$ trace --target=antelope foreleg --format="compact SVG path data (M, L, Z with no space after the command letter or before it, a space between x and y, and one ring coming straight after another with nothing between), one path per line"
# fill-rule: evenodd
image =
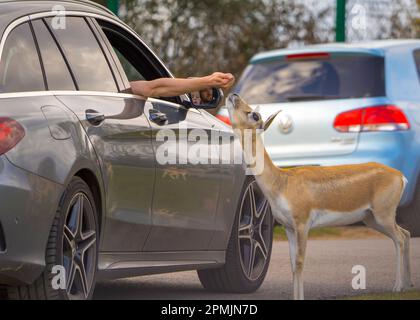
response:
M286 230L289 241L291 263L293 275L293 295L295 300L304 300L304 282L303 275L305 259L307 243L308 233L305 227L299 227L295 230L291 229Z

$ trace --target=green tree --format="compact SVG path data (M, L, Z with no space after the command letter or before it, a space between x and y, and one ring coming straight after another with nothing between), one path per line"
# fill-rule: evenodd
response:
M260 51L285 47L292 42L309 43L317 43L329 40L330 32L324 33L319 27L320 23L329 11L324 9L316 14L302 3L286 0L203 0L199 1L181 0L122 0L123 9L122 14L123 19L139 33L145 42L151 46L168 65L176 76L189 76L205 74L217 70L229 71L237 75L241 73L251 56Z

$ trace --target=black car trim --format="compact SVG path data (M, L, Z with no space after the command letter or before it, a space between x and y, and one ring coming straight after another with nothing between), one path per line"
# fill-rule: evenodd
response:
M115 68L114 70L113 66L110 61L109 53L104 46L102 40L97 33L95 26L92 23L91 18L87 17L84 17L85 22L88 24L89 28L94 36L100 48L102 53L104 56L110 70L114 79L114 81L119 92L120 92L121 88L120 89L121 84L117 79L117 77L115 73Z
M54 34L50 28L48 24L45 20L46 19L41 19L43 22L54 41L60 52L63 58L71 76L76 89L78 92L79 88L78 83L77 83L75 75L72 69L71 68L67 58L64 53L64 51ZM35 20L31 20L31 21L35 21L39 19L33 19Z
M39 46L38 40L35 34L35 32L31 21L28 22L31 32L35 45L42 72L43 76L44 86L47 91L48 89L48 85L46 73L45 69L44 64Z
M104 51L111 67L112 72L114 73L117 78L119 92L126 93L128 89L126 79L124 79L125 74L122 74L123 70L120 69L116 61L116 56L109 47L109 43L106 39L106 37L95 19L89 17L88 19L91 24L94 31L98 38L98 41L103 48Z

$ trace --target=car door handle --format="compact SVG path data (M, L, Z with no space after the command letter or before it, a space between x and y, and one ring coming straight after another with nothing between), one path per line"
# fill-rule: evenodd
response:
M99 126L101 124L105 121L105 115L98 112L98 111L90 109L89 109L85 111L86 119L89 123L95 126Z
M157 110L151 109L149 112L149 120L159 125L161 125L165 124L168 120L167 115Z

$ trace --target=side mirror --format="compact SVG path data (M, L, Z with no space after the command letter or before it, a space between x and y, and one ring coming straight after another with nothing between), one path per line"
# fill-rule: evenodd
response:
M222 101L224 97L223 91L220 89L214 88L210 88L205 90L190 93L189 95L190 101L187 107L191 107L199 109L214 109L218 107Z

